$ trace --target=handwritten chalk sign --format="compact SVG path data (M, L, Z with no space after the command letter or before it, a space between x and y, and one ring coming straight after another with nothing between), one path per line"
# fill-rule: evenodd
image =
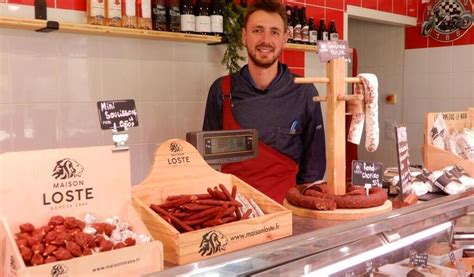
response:
M133 99L129 99L127 100L123 100L101 101L97 102L97 106L99 115L99 119L102 130L114 129L118 131L123 131L123 130L138 126L138 120L136 108L135 103Z
M318 55L321 62L328 62L328 61L342 57L349 59L349 49L348 42L343 40L340 40L336 41L317 41L318 51Z
M410 264L414 266L420 267L427 266L428 256L427 254L419 254L414 251L411 251L410 253L409 260Z
M373 187L382 187L383 164L381 163L363 161L353 160L352 163L352 185L359 185L364 186L365 184L369 184Z
M402 198L402 202L408 195L407 187L412 183L409 166L410 167L408 147L407 134L407 129L405 125L395 126L396 143L397 151L398 168L400 180L399 182L400 190Z

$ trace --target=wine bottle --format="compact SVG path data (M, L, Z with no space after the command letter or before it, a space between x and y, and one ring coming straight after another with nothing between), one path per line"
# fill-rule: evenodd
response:
M122 26L125 27L132 28L136 28L137 24L136 9L136 0L122 0Z
M218 36L222 36L223 34L223 20L222 9L221 0L212 0L212 9L210 18L211 20L211 34Z
M338 39L338 33L336 29L335 21L333 20L330 21L329 32L328 31L329 35L329 39L332 40L337 41Z
M150 0L137 0L137 8L136 6L137 14L137 27L141 29L145 29L149 30L152 29L151 8L151 4Z
M194 33L195 31L195 21L194 8L192 0L183 0L181 6L181 14L180 18L181 24L181 32L188 33Z
M166 9L167 11L167 22L169 27L168 30L172 32L180 32L181 19L180 18L179 0L168 0L168 4Z
M167 31L167 27L166 10L165 0L152 0L152 26L153 30L162 31Z
M111 26L117 27L121 27L122 25L122 5L121 0L107 0L106 2L105 9L106 25Z
M328 41L328 32L326 28L325 21L325 20L323 17L320 21L318 29L318 40Z
M210 16L209 11L209 4L208 0L197 0L196 5L196 11L195 15L196 23L196 33L206 35L210 34L211 30L210 26L211 24Z
M97 0L87 0L87 23L89 24L100 25L104 25L105 21L105 6L103 1Z

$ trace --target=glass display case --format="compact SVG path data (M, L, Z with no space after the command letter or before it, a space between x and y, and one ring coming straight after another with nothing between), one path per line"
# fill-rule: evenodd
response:
M468 214L474 209L474 194L467 192L462 194L448 196L391 211L384 214L354 221L333 221L293 216L293 236L198 262L180 266L168 265L164 271L151 274L148 276L175 276L179 275L194 276L303 276L406 276L410 270L414 269L425 274L417 276L462 276L459 270L468 271L472 269L463 267L458 262L458 270L438 265L446 265L462 256L462 247L469 248L465 241L457 247L453 245L453 237L456 233L456 222L462 222L460 229L464 235L469 234L471 220ZM421 266L426 261L428 266Z

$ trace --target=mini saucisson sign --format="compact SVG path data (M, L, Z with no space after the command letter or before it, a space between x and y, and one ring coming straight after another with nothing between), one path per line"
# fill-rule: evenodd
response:
M410 167L408 146L407 133L407 129L405 125L395 126L396 141L397 153L398 167L400 180L399 185L402 201L408 196L407 187L412 183L409 166Z
M370 183L371 186L380 187L382 186L383 164L382 163L353 160L352 163L352 184L357 185L363 186Z
M97 102L97 106L98 110L101 129L104 130L113 129L119 131L123 131L123 130L138 126L138 118L135 103L133 99L126 100L122 100L102 101Z
M343 40L340 40L336 41L317 41L318 51L318 55L321 62L328 62L328 61L342 57L349 59L349 52L348 41Z

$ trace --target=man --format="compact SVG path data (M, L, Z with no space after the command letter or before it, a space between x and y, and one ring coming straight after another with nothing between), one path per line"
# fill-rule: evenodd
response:
M244 20L242 39L248 53L248 64L235 74L217 79L210 88L206 107L203 130L257 129L259 136L259 154L257 158L241 162L222 165L222 172L232 173L275 200L281 203L288 189L296 184L310 183L322 179L326 170L325 138L320 104L311 99L318 94L314 86L310 84L294 84L294 76L286 65L279 63L278 59L287 41L287 20L285 8L278 0L256 0L247 10Z

